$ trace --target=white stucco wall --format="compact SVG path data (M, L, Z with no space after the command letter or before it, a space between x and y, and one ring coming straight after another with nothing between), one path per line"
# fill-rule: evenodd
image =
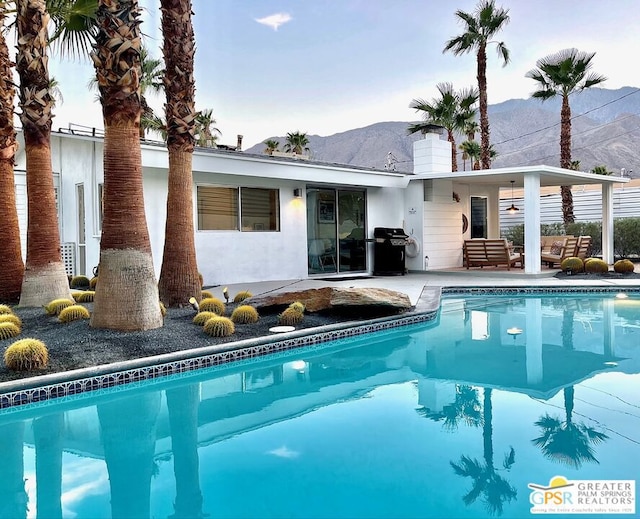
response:
M404 227L404 188L408 182L405 175L392 172L376 171L332 165L313 164L302 161L280 161L265 157L197 150L194 156L194 220L196 224L195 239L198 265L207 285L304 278L308 277L305 187L310 186L336 188L356 187L367 190L367 237L372 238L375 226ZM91 269L99 263L99 184L103 183L103 144L101 138L63 134L52 134L52 164L55 184L59 189L59 216L62 242L74 243L76 248L76 273L91 276ZM280 232L197 231L196 198L196 185L216 185L272 188L279 189L280 203ZM164 242L166 213L168 162L167 151L163 146L142 144L142 155L145 210L156 275L160 272ZM23 247L26 251L26 185L24 152L18 154L15 179ZM76 194L76 184L83 184L85 194L86 272L80 272L78 257L78 208ZM369 244L368 271L373 271L373 244ZM302 198L293 198L294 187L302 189Z

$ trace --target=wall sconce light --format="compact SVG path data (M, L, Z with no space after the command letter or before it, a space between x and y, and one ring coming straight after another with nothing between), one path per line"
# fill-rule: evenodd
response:
M513 202L514 200L513 198L514 180L511 180L511 206L506 210L511 214L513 214L519 211L519 208L516 207Z
M296 198L301 198L302 196L302 192L301 188L295 188L293 191L293 196Z

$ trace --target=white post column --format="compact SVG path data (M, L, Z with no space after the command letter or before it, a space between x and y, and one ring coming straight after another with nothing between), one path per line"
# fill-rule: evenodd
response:
M602 250L603 260L610 265L614 263L613 230L613 184L607 182L602 184Z
M526 340L525 347L526 372L527 376L527 384L536 385L541 383L544 377L542 346L542 319L541 300L538 296L534 298L528 298L525 300L526 316L526 323L525 336Z
M526 173L524 176L524 217L525 227L524 231L525 271L526 274L537 274L541 273L541 259L540 255L541 251L540 228L540 178L539 173Z

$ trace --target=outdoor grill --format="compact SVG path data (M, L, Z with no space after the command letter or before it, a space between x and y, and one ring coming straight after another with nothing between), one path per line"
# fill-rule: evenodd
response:
M375 227L374 230L374 262L373 275L405 275L405 248L408 236L402 228Z

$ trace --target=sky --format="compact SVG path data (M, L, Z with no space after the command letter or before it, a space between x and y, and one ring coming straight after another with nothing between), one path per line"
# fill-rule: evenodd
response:
M414 98L431 99L437 96L436 84L450 81L457 90L476 85L476 62L473 53L460 56L442 52L446 42L464 31L454 11L473 12L478 1L474 0L192 0L196 42L196 109L212 108L221 134L218 143L235 145L238 133L244 135L243 150L274 136L295 132L325 136L384 121L415 121L421 117L408 107ZM493 44L488 49L488 100L490 105L514 98L527 98L535 89L535 82L525 77L539 59L571 46L586 52L595 52L592 70L609 78L601 87L612 89L628 86L640 87L640 68L636 61L640 15L638 0L502 0L497 5L509 10L510 21L495 39L503 41L511 53L511 62L504 68ZM50 72L59 82L64 101L55 108L54 129L74 125L102 128L102 117L96 94L86 88L94 72L89 60L64 61L54 54L50 62ZM161 44L159 0L139 0L144 9L142 28L146 45L154 57L161 57ZM148 103L162 115L164 97L151 97Z

